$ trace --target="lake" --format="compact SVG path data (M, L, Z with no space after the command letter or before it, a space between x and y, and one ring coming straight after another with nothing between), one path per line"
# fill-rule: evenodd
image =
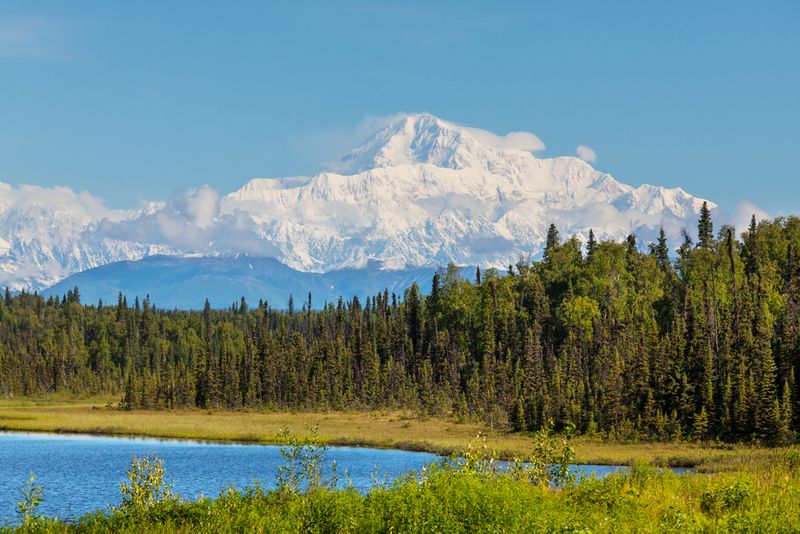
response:
M283 464L279 446L211 443L192 441L143 438L12 432L0 432L0 523L15 520L16 503L20 500L20 491L31 472L37 476L37 482L44 487L44 501L38 510L45 515L68 518L119 504L119 485L126 480L125 473L134 455L156 454L165 461L166 480L174 484L174 492L187 499L195 499L201 496L216 497L222 489L233 484L240 489L259 480L265 488L273 487L279 464ZM328 459L336 461L341 485L346 484L345 477L360 491L367 491L374 484L376 472L389 480L437 461L439 457L430 453L348 447L330 447ZM624 468L619 466L573 466L574 471L604 476Z

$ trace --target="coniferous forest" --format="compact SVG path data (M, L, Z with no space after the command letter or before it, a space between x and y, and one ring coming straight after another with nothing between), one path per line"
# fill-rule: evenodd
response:
M622 439L715 439L780 444L793 441L800 426L800 392L796 377L800 363L800 217L755 221L740 235L727 225L715 232L710 213L704 205L695 235L684 234L683 243L668 243L662 231L658 242L640 246L632 236L622 243L561 237L551 225L542 260L510 266L502 273L493 270L464 273L454 265L434 276L426 296L414 285L401 296L385 292L364 300L340 300L317 310L311 294L280 312L263 303L240 302L224 310L182 311L161 310L148 300L129 302L122 294L116 303L81 304L78 288L59 299L25 293L0 299L0 393L4 396L40 396L58 392L118 395L122 409L162 409L194 407L213 409L407 409L421 413L483 420L497 428L536 430L552 421L557 428L573 424L578 431Z

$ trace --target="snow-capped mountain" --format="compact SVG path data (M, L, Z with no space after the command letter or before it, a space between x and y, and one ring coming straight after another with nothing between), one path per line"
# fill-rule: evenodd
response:
M486 266L506 266L522 256L535 255L541 251L549 224L556 223L564 235L587 236L591 227L599 237L622 239L632 232L650 238L661 223L675 236L688 219L694 219L703 201L680 190L645 185L633 189L575 157L538 158L526 151L500 148L484 143L469 130L427 114L411 115L387 126L339 161L336 172L326 172L307 178L253 180L221 201L223 212L245 211L260 227L265 238L280 250L279 258L293 268L320 271L361 265L376 259L390 269L453 262Z
M682 227L692 226L703 201L680 190L652 186L630 187L575 157L540 158L527 151L510 148L499 136L448 122L428 114L413 114L389 124L338 161L331 170L308 177L254 179L225 197L208 187L178 194L137 211L110 210L89 193L76 193L67 188L0 187L0 283L16 289L46 287L72 273L116 261L137 259L150 254L221 255L244 253L253 256L273 257L296 270L319 272L364 267L370 262L380 262L385 270L442 265L452 261L460 264L503 267L523 257L535 256L541 251L549 223L555 223L563 235L586 237L591 227L599 238L624 239L630 232L651 240L660 224L675 238Z
M148 255L160 253L176 253L171 247L106 237L98 229L100 224L113 224L132 215L128 212L106 209L98 199L87 193L77 193L66 187L47 188L23 185L17 189L0 182L0 283L12 289L41 289L57 282L70 274L124 259L138 259Z

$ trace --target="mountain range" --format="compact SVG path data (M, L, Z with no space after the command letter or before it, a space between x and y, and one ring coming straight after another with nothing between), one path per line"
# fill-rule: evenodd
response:
M273 258L236 256L192 257L153 255L134 261L119 261L77 273L43 291L44 296L61 296L78 286L82 303L95 304L101 300L107 304L115 304L121 291L132 306L134 297L142 300L149 297L153 305L163 309L202 309L207 298L213 308L223 308L238 304L242 296L252 306L261 300L278 309L288 309L290 296L298 310L307 302L308 294L312 295L312 308L319 309L328 304L336 304L341 295L346 300L356 296L362 301L385 290L402 298L404 291L416 282L423 292L429 290L435 269L422 267L397 271L382 269L374 261L359 269L344 269L321 273L297 271Z
M219 268L229 263L232 275L239 272L241 258L273 258L278 261L258 263L305 273L349 273L358 280L360 270L380 271L399 279L415 269L431 269L449 263L500 268L541 253L549 224L555 223L562 234L586 238L591 227L598 239L623 239L632 232L644 241L653 239L661 225L670 237L677 239L682 228L693 226L703 200L681 190L647 185L629 187L577 157L542 158L503 141L508 138L461 126L424 113L405 116L386 125L324 172L311 176L254 179L225 196L206 186L177 192L165 201L153 201L136 210L112 210L88 192L76 192L66 187L48 188L0 184L0 283L13 289L42 290L63 281L64 288L104 271L95 269L69 281L64 278L104 265L149 257L218 258L211 263L191 262L195 267ZM117 289L126 290L125 277L120 277ZM290 276L284 294L292 289ZM118 272L133 268L127 263Z

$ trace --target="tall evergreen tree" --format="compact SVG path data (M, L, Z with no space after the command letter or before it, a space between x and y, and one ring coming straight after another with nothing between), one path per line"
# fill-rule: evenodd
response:
M704 201L700 212L700 218L698 224L698 246L706 249L710 249L714 246L713 229L713 224L711 218L711 214L706 201Z
M664 228L662 225L659 229L659 236L656 244L653 249L653 253L659 267L663 271L671 270L671 265L666 235Z
M545 260L549 258L553 251L559 244L559 233L557 228L555 224L551 224L548 228L543 255Z
M745 236L745 246L743 250L745 257L745 267L747 275L752 275L756 273L758 269L759 259L758 234L758 227L755 215L753 213L748 230Z
M125 295L118 295L116 306L80 305L73 289L62 299L27 293L9 294L0 303L0 395L13 396L87 393L117 396L122 408L172 409L177 407L284 409L397 409L481 419L494 427L536 431L552 420L557 425L575 424L579 431L620 438L757 440L776 445L795 441L800 427L800 401L795 376L800 368L800 279L795 251L800 247L800 217L754 222L739 243L732 228L723 228L719 236L725 246L694 247L687 235L673 263L664 232L644 255L634 241L593 243L590 261L584 261L580 244L574 237L560 244L554 234L545 261L516 263L506 276L492 270L467 281L455 265L436 273L426 297L415 283L399 297L387 290L372 296L343 298L316 310L309 296L302 313L279 311L262 301L252 310L243 299L223 309L213 309L207 300L201 311L158 310L148 297L128 309Z
M597 247L597 242L592 228L591 230L590 228L586 248L586 253L587 261L591 261L592 256Z

